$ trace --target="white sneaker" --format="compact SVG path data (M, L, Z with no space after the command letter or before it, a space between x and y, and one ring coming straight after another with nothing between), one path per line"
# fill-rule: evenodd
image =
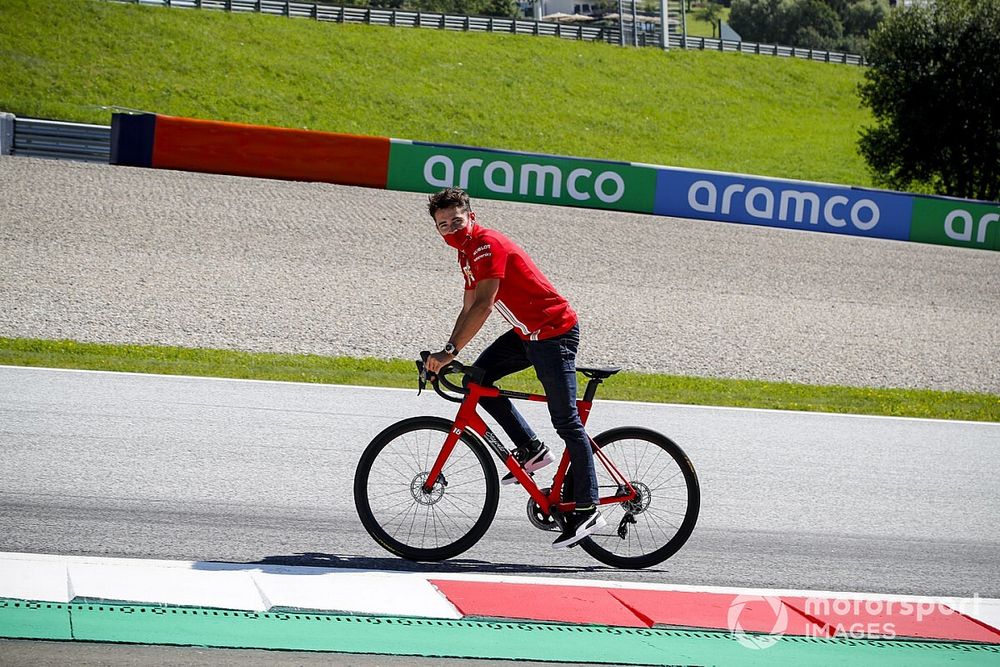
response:
M552 544L553 548L564 548L573 546L594 532L607 525L605 520L596 507L591 510L580 512L575 511L566 516L565 527L562 533Z

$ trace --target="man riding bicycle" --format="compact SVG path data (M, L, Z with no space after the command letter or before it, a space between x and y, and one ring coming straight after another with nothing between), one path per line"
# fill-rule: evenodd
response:
M460 351L474 338L495 308L513 327L487 347L473 365L485 371L483 383L489 386L501 378L532 366L545 391L553 426L566 445L572 465L575 511L566 516L564 532L552 543L555 548L570 547L607 524L597 508L598 489L590 440L577 413L577 382L575 360L579 342L578 317L565 298L559 294L523 249L499 232L479 225L467 194L461 189L447 188L429 197L428 210L445 242L458 251L458 260L465 279L463 306L444 350L431 355L424 366L433 374L456 358ZM485 398L480 402L516 445L512 453L527 473L532 473L556 460L507 397ZM508 472L501 483L517 483Z

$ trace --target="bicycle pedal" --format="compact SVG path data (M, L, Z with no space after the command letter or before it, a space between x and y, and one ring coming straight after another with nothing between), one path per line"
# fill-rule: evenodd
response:
M520 481L515 477L514 477L512 473L509 473L503 477L501 481L501 485L520 485ZM529 479L534 477L534 472L528 472Z

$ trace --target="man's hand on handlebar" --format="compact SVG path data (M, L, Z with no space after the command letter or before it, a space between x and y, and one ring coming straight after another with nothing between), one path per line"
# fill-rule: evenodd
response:
M456 360L454 355L443 351L433 354L423 350L420 354L420 359L416 362L420 373L418 383L418 392L424 388L427 382L431 382L436 393L447 400L460 403L464 399L460 397L469 394L465 380L457 384L448 379L447 374L452 373L460 373L464 375L465 379L482 384L484 373L481 369L465 366Z
M455 359L455 356L449 353L442 351L430 354L424 365L428 372L432 374L437 374L440 369Z

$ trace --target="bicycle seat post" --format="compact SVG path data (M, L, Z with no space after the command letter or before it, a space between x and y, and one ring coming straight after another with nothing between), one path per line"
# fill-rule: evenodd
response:
M621 370L619 367L593 368L577 366L577 370L590 380L586 387L583 400L587 402L592 402L596 394L597 388L605 379L617 373Z
M591 377L586 386L583 399L584 402L592 403L595 397L599 385L603 382L603 378Z

